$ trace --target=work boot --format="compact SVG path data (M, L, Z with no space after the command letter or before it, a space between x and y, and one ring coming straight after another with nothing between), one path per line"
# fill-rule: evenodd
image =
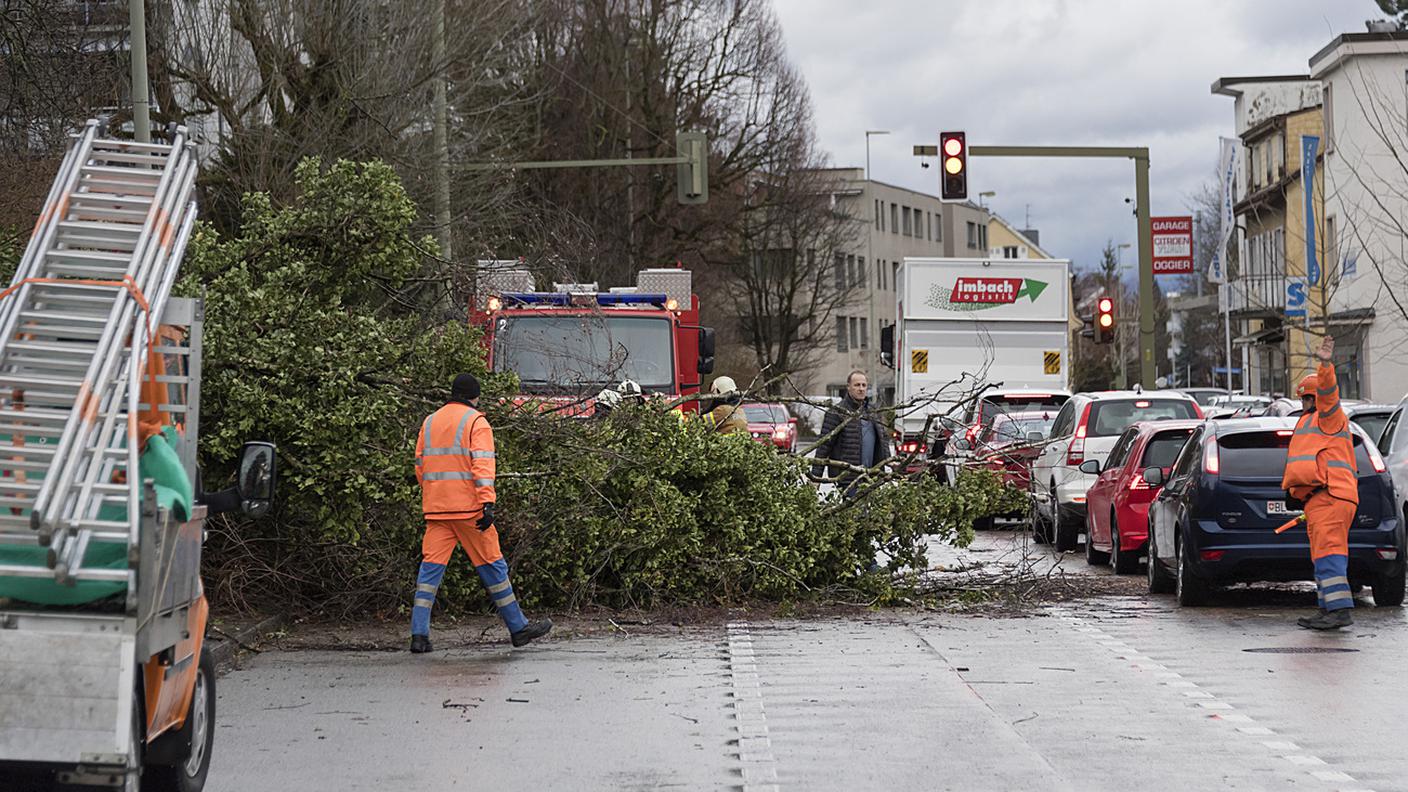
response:
M1352 625L1353 621L1350 609L1342 609L1331 611L1322 610L1315 615L1298 619L1299 626L1309 629L1320 630L1335 630Z
M428 635L412 635L411 642L410 651L416 654L432 652L432 645Z
M552 622L549 618L538 621L532 622L519 631L511 633L512 646L521 647L538 638L545 636L552 629Z

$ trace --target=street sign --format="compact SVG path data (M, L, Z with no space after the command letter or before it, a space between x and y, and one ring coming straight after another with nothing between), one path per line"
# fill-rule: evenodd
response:
M1044 375L1059 375L1061 371L1061 351L1044 351Z
M1307 313L1308 290L1307 285L1307 279L1303 276L1287 276L1285 284L1286 298L1285 317L1305 317Z
M911 367L912 373L919 374L928 374L928 351L917 349L911 351Z
M1193 225L1191 216L1165 216L1151 218L1153 251L1153 271L1155 275L1176 274L1193 274Z

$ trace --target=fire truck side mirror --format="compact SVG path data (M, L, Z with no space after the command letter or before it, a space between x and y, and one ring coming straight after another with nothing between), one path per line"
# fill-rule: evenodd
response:
M894 368L895 332L895 326L891 325L882 328L880 332L880 356L882 364L890 368Z
M710 374L714 371L716 346L715 329L708 327L702 327L699 331L699 355L697 369L700 374Z

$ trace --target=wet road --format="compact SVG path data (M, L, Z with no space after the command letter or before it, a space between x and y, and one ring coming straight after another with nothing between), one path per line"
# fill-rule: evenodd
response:
M1402 734L1408 625L1402 609L1377 609L1361 600L1354 629L1331 636L1296 629L1293 618L1313 606L1313 592L1255 588L1231 591L1213 608L1179 610L1168 597L1105 596L1044 607L1028 618L906 614L816 621L737 621L685 633L551 641L527 649L459 648L417 658L403 652L266 652L220 680L218 741L208 789L712 789L775 790L928 789L977 790L1408 790L1408 755ZM1013 533L985 534L974 551L939 560L950 565L1012 555ZM1109 575L1068 555L1055 564L1072 575Z

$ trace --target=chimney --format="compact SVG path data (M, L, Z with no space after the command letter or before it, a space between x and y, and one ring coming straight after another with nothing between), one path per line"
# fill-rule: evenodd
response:
M1021 229L1021 234L1029 239L1035 245L1040 246L1040 241L1039 230L1035 229Z

